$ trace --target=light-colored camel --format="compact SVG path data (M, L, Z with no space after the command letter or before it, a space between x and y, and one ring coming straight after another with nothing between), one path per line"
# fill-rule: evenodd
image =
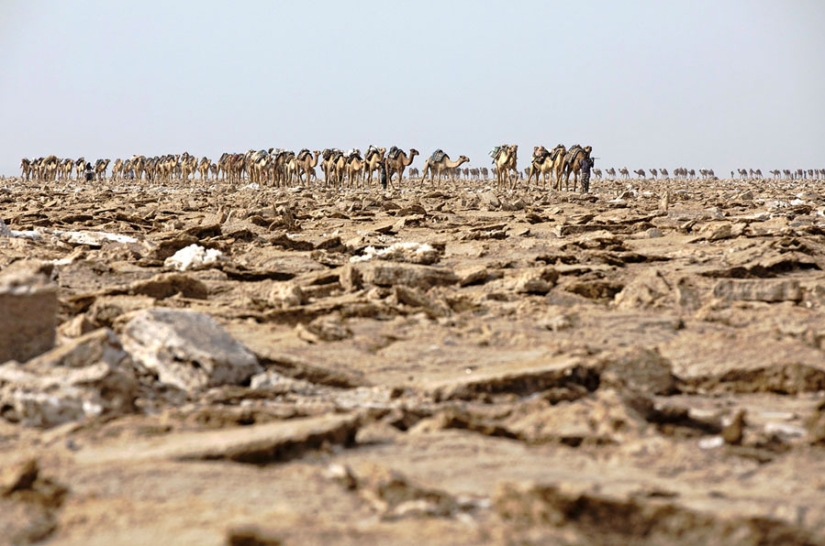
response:
M616 172L615 168L611 167L605 170L606 175L611 177L611 179L615 179L616 177Z
M399 177L399 183L402 181L404 174L406 168L411 165L414 159L420 153L415 149L411 147L409 154L405 153L403 150L399 150L393 157L388 156L386 160L388 185L392 185L392 178L394 174L398 173Z
M107 159L98 159L95 165L94 171L97 179L100 180L104 180L106 177L106 173L111 160Z
M112 170L112 174L111 176L113 180L119 180L123 178L124 163L121 158L116 158L113 163Z
M192 175L193 179L198 168L198 161L196 157L185 152L181 156L179 161L181 178L184 182L188 182L189 175Z
M364 169L367 179L367 187L371 186L372 173L379 170L383 161L385 160L386 148L378 148L371 146L367 151L364 157Z
M626 179L629 178L629 172L626 166L624 166L619 169L619 173L621 176L621 177Z
M443 174L461 165L470 161L468 157L463 155L459 156L458 161L452 161L446 153L436 162L432 156L425 161L422 171L421 181L423 182L427 175L430 174L430 182L433 183L436 174L438 178L436 182L440 185Z
M517 159L517 145L512 145L502 144L498 149L494 155L493 159L497 170L497 187L501 189L506 177L507 181L506 186L509 188L515 187L517 181L512 181L511 171L515 171L518 178Z
M311 173L314 173L314 169L317 165L321 155L320 151L309 152L308 148L300 151L295 160L299 173L299 179L302 174L306 174L306 183L310 184Z
M74 161L75 173L75 178L78 180L82 179L86 161L84 157L81 157Z
M197 170L200 176L201 180L205 180L208 179L211 162L207 157L202 157L199 163L198 162Z
M346 161L345 170L348 184L353 187L359 187L363 179L367 165L366 161L357 154L352 154Z
M566 146L559 144L551 151L547 151L544 146L535 147L532 160L531 172L527 182L529 187L530 178L535 175L537 185L541 174L544 188L546 188L548 177L556 176L556 180L558 181L561 168L566 151Z

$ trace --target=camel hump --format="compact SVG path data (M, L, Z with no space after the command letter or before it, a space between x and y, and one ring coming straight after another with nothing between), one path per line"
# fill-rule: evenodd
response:
M371 144L368 148L365 154L365 159L369 160L374 154L378 154L379 153L379 149L375 146Z
M447 154L440 149L436 149L433 153L430 158L431 161L437 163L439 162L446 157L448 157Z
M297 157L297 159L301 160L302 159L310 153L311 152L307 149L301 149L298 154Z
M399 155L400 150L397 146L392 146L389 151L388 153L388 157L394 159Z

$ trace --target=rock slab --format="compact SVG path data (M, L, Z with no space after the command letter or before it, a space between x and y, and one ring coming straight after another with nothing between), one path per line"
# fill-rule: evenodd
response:
M48 280L45 275L33 269L28 271L24 269L8 273L0 276L0 363L12 360L24 362L51 349L55 345L56 329L56 316L58 308L57 287Z
M193 394L207 388L229 384L241 384L262 370L254 354L227 333L213 318L206 314L185 310L155 308L137 312L125 326L122 335L124 348L131 354L136 363L157 374L159 381Z

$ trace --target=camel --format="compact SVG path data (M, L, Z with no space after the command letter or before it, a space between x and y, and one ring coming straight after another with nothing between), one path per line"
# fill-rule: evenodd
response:
M70 180L73 167L73 163L71 159L65 158L60 161L59 168L59 177L64 180Z
M601 169L595 168L593 170L593 174L594 178L596 178L601 179L603 175Z
M515 187L515 183L512 179L511 175L511 171L515 171L517 177L518 176L517 161L517 145L510 145L504 144L497 147L490 153L496 166L497 172L497 185L500 190L506 175L507 179L507 186L511 187Z
M648 169L649 173L650 171L651 176L654 180L658 178L658 170L654 168Z
M203 156L197 166L197 170L200 176L201 180L205 180L208 179L211 162L208 158Z
M117 157L113 163L112 170L112 174L111 176L113 180L118 180L123 178L123 174L124 164L123 160Z
M626 179L629 178L629 172L626 166L624 166L619 169L619 173L621 176L622 177Z
M659 171L662 177L663 176L665 179L669 179L669 174L667 169L665 168L660 168Z
M82 179L86 161L84 157L81 157L74 161L75 177L78 180Z
M379 170L384 159L385 158L386 148L377 148L371 144L364 157L365 167L364 165L364 170L367 177L367 187L371 186L372 173Z
M438 184L440 185L443 173L470 161L468 157L463 155L459 156L458 161L452 161L446 153L438 149L426 160L422 169L421 182L430 174L430 182L433 183L436 175L438 176Z
M51 155L41 159L36 163L38 177L40 180L47 181L51 181L55 180L59 162L58 157Z
M188 182L188 178L190 174L194 177L198 167L198 161L196 157L184 152L181 156L179 161L181 178L184 182Z
M272 162L272 158L269 152L265 150L260 150L253 153L248 157L247 169L250 183L254 183L261 184L267 176Z
M480 169L480 173L484 180L487 180L489 177L489 172L487 168L488 167L481 167Z
M775 169L768 172L771 174L774 179L775 179L779 178L781 173L779 170Z
M326 183L328 184L332 183L334 175L336 155L341 152L337 149L324 149L322 152L322 160L321 164L324 174Z
M32 161L26 158L22 158L20 167L22 172L22 178L27 181L31 179L33 168Z
M644 169L638 169L633 171L634 174L638 175L641 179L645 179L646 178L646 174Z
M392 186L392 178L394 174L398 173L399 177L399 183L403 180L404 172L407 167L410 166L414 159L420 153L415 149L411 147L409 154L393 146L386 158L387 178L388 184Z
M572 171L574 178L573 192L575 192L578 185L579 173L581 169L581 163L584 158L589 158L592 150L592 146L581 147L576 145L564 156L564 175L565 191L568 191L568 187L569 177ZM587 191L583 185L582 191ZM560 190L560 179L558 185Z
M306 174L306 183L310 184L311 173L315 173L313 168L317 166L321 153L320 151L311 152L307 149L303 149L298 154L295 161L298 168L299 179L302 173Z
M544 146L535 146L531 163L531 171L527 180L528 187L532 177L535 175L537 185L539 180L539 175L542 175L543 185L546 189L548 175L555 175L557 180L562 162L566 153L566 146L559 144L551 151L547 151Z
M616 176L616 172L615 168L612 167L605 170L606 175L610 176L611 178L615 180Z
M352 187L359 187L363 179L367 165L367 162L357 153L353 153L346 159L345 170L348 182Z
M419 172L418 168L414 167L411 167L409 173L409 177L412 178L418 178L419 176Z

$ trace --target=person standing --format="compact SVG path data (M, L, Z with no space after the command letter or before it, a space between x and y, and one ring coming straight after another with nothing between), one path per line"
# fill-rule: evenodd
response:
M589 187L591 170L594 164L594 160L590 156L588 153L583 158L580 163L580 167L582 176L582 193L589 193Z

